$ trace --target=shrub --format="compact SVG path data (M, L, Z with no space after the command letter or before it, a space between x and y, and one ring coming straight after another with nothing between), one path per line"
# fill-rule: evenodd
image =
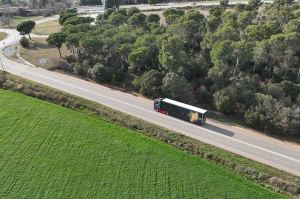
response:
M175 73L171 72L170 72L163 78L163 82L162 89L165 95L171 98L181 101L189 103L189 102L193 102L194 97L193 94L193 89L191 83L188 82L185 77L182 77ZM184 96L183 94L184 92Z
M22 37L20 41L20 45L25 48L29 47L30 44L28 39L26 37Z
M234 89L230 87L228 87L226 88L221 90L214 93L214 97L216 109L221 112L227 114L233 113L235 111L236 99L236 93Z
M135 90L139 91L141 87L141 78L139 76L135 76L135 77L132 82L132 84Z
M300 9L299 10L295 10L293 13L297 19L298 18L300 17Z
M88 76L92 79L98 82L110 82L112 78L112 74L110 72L103 64L99 63L93 66L93 68L90 68L88 72Z
M128 10L128 16L131 16L135 14L136 13L140 13L140 10L136 7L130 7Z
M88 71L90 67L88 64L89 63L85 61L84 60L82 64L77 62L75 65L73 69L73 73L77 75L86 76L88 73Z
M162 80L161 73L158 71L154 70L150 70L150 71L144 73L142 77L141 78L141 85L140 92L143 94L156 97L160 95L161 91Z
M147 16L147 21L151 23L153 22L154 23L159 23L160 19L159 15L155 14L151 14Z
M71 64L69 64L66 60L57 58L51 58L51 62L53 66L53 69L58 69L68 72L72 72L73 68Z
M296 184L289 182L277 177L271 177L269 180L270 184L281 189L282 190L286 191L293 194L294 195L298 195L300 192L300 188Z

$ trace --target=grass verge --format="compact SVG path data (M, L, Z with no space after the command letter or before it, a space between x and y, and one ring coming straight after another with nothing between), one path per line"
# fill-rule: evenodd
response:
M94 102L62 92L15 76L7 73L0 73L0 87L10 90L20 92L24 94L48 101L75 110L105 119L105 120L139 132L143 134L169 144L179 149L199 157L204 158L242 175L247 178L279 191L287 192L294 195L298 195L300 192L300 178L285 172L254 161L218 148L201 142L186 136L165 129L153 124L115 110Z
M59 32L61 29L61 27L57 20L51 20L53 21L49 21L42 23L38 24L35 28L33 32L34 34L43 35L49 35L53 33Z
M7 33L3 32L0 32L0 41L6 38L7 37Z
M48 45L46 38L32 38L32 42L31 40L30 45L28 48L20 47L20 55L22 58L36 66L44 68L50 70L55 66L58 60L60 60L58 49L54 47ZM69 51L67 49L65 45L61 48L62 56L64 57L68 55L69 55Z
M204 159L193 156L161 142L136 132L105 121L95 117L16 93L0 89L0 122L1 168L0 196L7 198L123 198L256 198L287 198L286 196L273 192L261 186Z

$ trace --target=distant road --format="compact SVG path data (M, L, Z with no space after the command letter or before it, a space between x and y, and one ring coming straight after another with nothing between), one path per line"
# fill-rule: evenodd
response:
M153 111L153 102L150 100L134 96L130 94L111 89L106 87L63 74L15 62L6 58L2 54L2 48L13 44L21 38L14 30L4 30L9 36L4 40L0 42L1 55L0 56L6 71L31 80L84 98L98 102L107 106L156 124L202 141L266 164L286 171L294 174L300 176L300 147L299 145L271 138L247 129L236 127L211 120L204 126L197 126Z
M122 8L136 7L143 11L148 10L160 10L170 8L179 8L190 7L205 6L220 5L219 1L198 1L192 2L194 1L187 1L189 2L185 2L171 3L173 2L167 3L162 3L153 5L145 4L127 5L123 5L119 7ZM103 6L79 6L78 8L78 12L81 13L95 13L100 14L98 13L103 13ZM240 0L242 1L236 0L229 1L230 6L231 5L240 4L247 4L248 0ZM273 0L262 0L263 3L273 3Z

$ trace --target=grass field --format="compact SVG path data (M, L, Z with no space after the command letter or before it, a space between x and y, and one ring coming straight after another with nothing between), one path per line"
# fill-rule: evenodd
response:
M7 36L8 35L4 32L0 32L0 41L6 38Z
M46 22L36 25L36 26L33 32L34 33L40 35L49 35L53 33L59 32L61 29L61 27L57 20L55 20Z
M31 20L35 21L36 20L42 19L45 17L39 16L35 16L25 17L17 16L13 16L10 22L9 26L6 25L2 22L0 22L0 28L16 28L18 24L24 21Z
M19 94L0 89L0 179L0 198L265 198L285 198L285 196L271 192L264 188L203 159L198 158L167 145L144 136L138 133L75 111Z
M36 66L42 67L47 69L51 69L53 66L53 60L58 59L59 59L59 53L57 48L48 45L46 38L32 38L31 44L30 47L26 48L21 47L20 50L20 56L27 61L35 65ZM61 50L62 54L63 57L69 54L69 52L66 47L65 45L64 45Z

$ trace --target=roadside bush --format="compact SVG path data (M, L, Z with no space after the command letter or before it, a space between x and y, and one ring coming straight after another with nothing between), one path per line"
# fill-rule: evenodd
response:
M73 54L71 55L66 55L65 58L68 63L76 63L76 58Z
M157 97L161 94L161 90L162 80L161 74L159 71L153 70L147 71L149 72L144 73L141 79L140 86L141 84L140 92L145 95Z
M53 64L53 68L55 69L59 69L67 72L72 72L73 68L71 64L69 64L66 60L57 58L51 58L51 63Z
M132 82L133 88L137 91L139 91L141 87L141 78L139 76L135 76Z
M5 83L7 79L6 80L6 76L2 75L1 74L2 73L4 72L0 72L0 87L1 88L4 83Z
M300 188L296 184L289 182L277 177L271 177L269 180L270 184L281 189L282 190L286 191L293 194L294 195L296 195L300 193Z
M112 74L110 72L103 64L99 63L97 64L95 64L94 67L89 69L88 72L88 77L89 77L94 80L98 82L110 82L112 79Z
M25 48L28 48L30 44L29 40L25 37L22 37L20 41L20 45Z
M234 89L230 87L228 87L226 88L221 90L214 93L214 98L216 109L221 112L227 114L233 113L235 111L236 99L236 93Z
M183 77L178 75L177 73L169 72L163 79L163 84L162 89L165 95L171 98L188 103L193 102L194 98L193 93L193 89L191 84ZM184 96L183 94L184 92Z
M89 62L86 60L85 59L82 63L82 64L78 62L75 65L73 69L74 74L83 76L87 76L88 72L88 71L90 68Z

